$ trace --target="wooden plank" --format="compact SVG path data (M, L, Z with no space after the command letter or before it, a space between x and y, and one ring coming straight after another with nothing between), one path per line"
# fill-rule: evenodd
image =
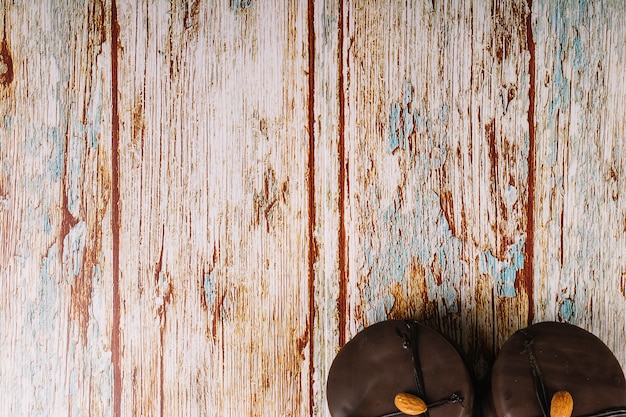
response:
M343 135L343 76L342 72L343 46L343 13L341 1L315 1L313 18L314 38L309 47L314 49L313 75L314 91L313 101L314 109L314 123L313 172L309 174L309 181L313 181L314 207L311 214L314 221L314 232L315 262L309 266L314 268L314 319L312 323L313 338L312 366L312 415L328 415L326 396L326 383L329 369L338 350L345 342L345 315L338 314L345 306L345 286L346 268L344 214L345 190L345 147Z
M477 215L473 223L473 240L478 242L478 273L493 283L493 330L487 332L480 324L482 317L489 314L485 309L484 293L476 299L478 313L475 318L481 332L481 338L492 337L493 343L490 347L495 353L513 332L530 324L533 318L534 219L532 210L534 191L534 142L534 44L531 28L531 2L515 1L480 3L474 8L472 77L475 94L472 98L472 150L478 145L478 154L472 159L473 171L480 174L480 190L464 201L465 209ZM486 343L479 339L477 343Z
M530 78L527 27L527 3L513 0L493 3L444 1L409 4L372 2L348 5L347 37L350 41L347 59L348 97L346 101L346 153L348 162L347 233L349 242L348 323L350 335L363 326L388 318L413 317L443 331L464 347L478 376L484 376L495 350L512 331L527 324L532 280L523 276L528 221L529 143L528 115Z
M0 6L0 351L0 415L327 415L324 384L335 352L362 327L387 318L413 317L444 332L461 345L478 377L485 376L498 346L514 331L532 321L559 320L581 325L607 342L626 370L626 232L625 45L626 6L618 0L601 1L384 2L314 1L305 2L183 1L8 2Z
M120 281L121 410L123 415L310 415L310 372L309 187L307 180L309 160L308 12L304 3L254 2L118 1L119 49L118 85L119 89Z
M0 303L0 415L112 415L111 358L111 308L110 147L110 48L107 34L109 5L104 1L86 2L62 1L40 2L3 2L1 6L0 99Z
M626 272L626 144L624 119L626 98L624 29L626 25L626 6L620 1L594 2L583 1L560 2L541 2L536 11L535 35L537 47L537 157L542 163L537 167L536 238L536 319L560 320L579 325L593 332L608 344L626 368L626 308L624 287Z

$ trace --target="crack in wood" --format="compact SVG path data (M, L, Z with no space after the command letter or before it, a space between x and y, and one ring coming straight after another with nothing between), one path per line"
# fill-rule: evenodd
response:
M307 322L308 331L307 332L309 352L309 380L308 393L309 411L312 415L315 406L315 391L313 374L315 376L315 349L314 336L316 307L315 300L315 264L318 257L316 240L315 236L316 218L315 195L315 143L316 139L315 132L315 62L315 0L308 0L307 9L308 53L308 99L307 118L309 139L308 148L308 173L306 182L308 195L308 266L308 290L309 316ZM300 346L299 351L304 347Z
M528 325L532 324L534 317L534 296L533 292L534 282L534 230L535 226L534 215L535 206L534 202L535 184L536 179L535 174L537 167L535 159L536 148L535 127L535 117L534 113L535 105L535 87L536 83L535 66L535 42L533 36L532 11L533 0L528 0L528 7L526 21L526 38L528 51L530 55L528 71L529 71L529 90L528 94L529 102L527 115L528 115L529 148L528 159L528 186L527 191L528 195L526 217L526 230L525 263L522 271L522 275L519 285L524 287L528 298Z
M338 223L339 227L338 236L338 258L339 280L338 309L339 323L339 346L343 346L346 342L347 298L347 290L348 274L346 258L347 258L347 252L345 220L345 205L346 195L349 191L347 173L347 162L345 159L345 94L343 33L344 19L343 1L339 1L338 8L338 84L337 88L338 92L339 111L338 130L338 157L339 167L338 190Z
M113 371L113 416L121 417L122 382L120 338L120 292L119 288L120 276L119 258L120 254L120 205L119 146L120 125L118 103L118 60L119 28L117 18L117 7L116 0L111 0L111 25L110 29L111 35L111 203L112 255L112 267L113 275L112 279L113 315L111 334L111 356Z

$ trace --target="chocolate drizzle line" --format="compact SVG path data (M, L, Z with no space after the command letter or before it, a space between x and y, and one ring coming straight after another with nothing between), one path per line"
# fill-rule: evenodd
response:
M410 349L412 354L412 358L415 382L416 384L417 394L420 398L425 399L425 393L423 379L423 375L421 369L421 365L419 357L417 327L412 321L406 320L405 323L409 332L409 338L405 334L405 339L403 346L406 350ZM428 411L423 414L427 417L429 416Z
M536 394L542 413L542 417L549 417L548 411L549 409L543 376L535 356L532 346L534 340L535 339L522 329L518 332L525 337L524 350L527 353L531 367L533 378L533 382Z
M416 387L416 392L418 397L425 400L425 394L423 378L419 357L418 344L418 329L415 322L408 320L404 321L409 334L402 332L398 329L398 335L404 339L403 344L403 348L411 351L412 357L414 375ZM427 405L427 409L429 409L446 404L463 403L463 399L458 393L454 393L447 397L436 401ZM400 411L385 414L379 417L391 417L403 415L404 413ZM429 417L428 410L421 414L427 417Z
M522 329L517 332L524 336L524 351L528 356L532 374L535 391L542 413L543 417L549 417L549 409L543 375L540 369L532 346L534 338ZM579 417L626 417L626 407L617 408L586 415Z

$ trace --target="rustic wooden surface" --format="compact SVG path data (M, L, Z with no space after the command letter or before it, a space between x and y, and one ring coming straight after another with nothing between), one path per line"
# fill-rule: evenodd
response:
M622 1L435 1L401 2L312 0L305 2L123 0L28 2L1 1L0 26L0 415L291 415L326 415L325 380L336 351L364 326L389 318L413 317L447 334L461 346L478 378L485 376L499 347L516 329L544 319L577 323L602 338L626 368L626 136L626 7Z
M112 196L111 156L111 74L110 45L107 40L109 5L97 2L15 2L3 1L0 18L2 42L0 57L0 331L0 415L40 416L57 415L111 415L113 401L112 384L112 333L119 331L113 325L112 305L113 257L111 218Z

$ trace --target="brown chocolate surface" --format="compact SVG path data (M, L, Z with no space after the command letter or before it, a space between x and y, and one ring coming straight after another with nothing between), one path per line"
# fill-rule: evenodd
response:
M532 368L526 346L529 341L544 383L548 408L553 394L560 390L567 390L572 396L574 401L573 416L589 415L609 409L626 407L626 383L621 366L611 351L602 341L592 334L578 327L569 324L552 322L544 322L536 324L514 334L500 350L493 367L491 379L491 394L493 411L497 417L533 417L542 415L533 380Z
M390 320L372 325L359 333L341 349L334 361L329 372L327 388L327 397L329 409L333 417L372 417L381 416L398 411L394 404L394 397L398 392L417 393L412 349L403 346L409 333L407 323L401 320ZM417 344L424 391L424 399L427 404L446 398L455 393L464 399L462 403L448 403L432 408L428 411L429 417L467 417L472 415L473 399L473 387L470 375L459 353L450 342L437 332L414 322L409 322L416 327Z

